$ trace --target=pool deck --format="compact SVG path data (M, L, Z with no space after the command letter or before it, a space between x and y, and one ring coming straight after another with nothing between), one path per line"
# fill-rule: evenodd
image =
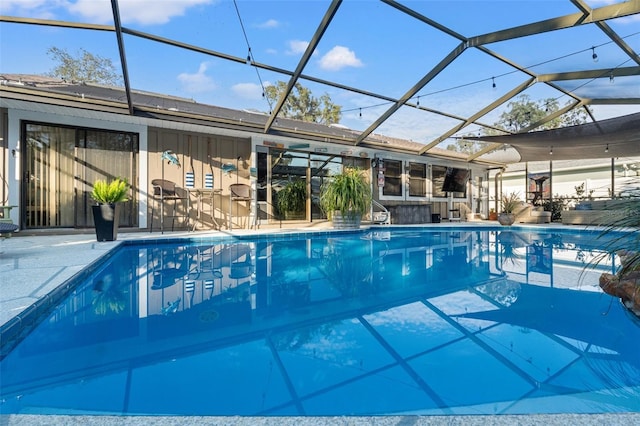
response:
M181 237L200 238L229 235L230 231L165 232L164 234L143 232L120 232L116 242L97 242L93 230L82 233L73 232L56 234L32 232L28 233L22 232L0 241L0 326L16 322L36 304L46 301L47 296L85 268L127 240L137 240ZM317 425L404 425L560 425L623 425L640 424L640 413L612 415L454 416L434 416L402 415L367 417L169 417L115 416L85 416L80 413L76 416L0 415L0 426L9 425L167 425L186 424L211 425L294 425L298 426ZM300 231L326 230L330 227L325 223L295 228L266 227L256 232L273 234ZM497 222L481 221L434 224L428 226L496 226ZM233 230L233 235L256 234L255 230ZM545 226L564 227L558 223ZM525 225L535 227L539 225Z

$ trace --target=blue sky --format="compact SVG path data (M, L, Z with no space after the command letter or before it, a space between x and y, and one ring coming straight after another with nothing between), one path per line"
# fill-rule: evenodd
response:
M207 0L119 0L123 26L241 58L248 55L248 41L254 61L293 71L330 3L326 0L289 1ZM345 0L303 73L394 98L400 97L451 51L459 41L380 2L372 0ZM261 85L289 79L284 75L222 60L203 54L185 51L132 36L125 36L125 46L132 88L187 98L229 108L268 111L270 107L263 98ZM601 30L591 26L492 44L486 47L527 67L538 73L634 65ZM469 49L447 69L420 91L419 104L459 116L469 116L501 95L524 81L526 77L509 66L474 49ZM1 23L0 28L0 71L4 73L46 73L55 66L45 52L53 45L74 54L83 49L120 63L114 33ZM578 12L569 0L435 1L404 1L403 4L467 37L558 16ZM110 0L3 0L0 4L0 13L4 15L112 25ZM456 124L456 120L404 107L375 132L427 143ZM316 96L326 93L344 109L342 123L353 129L363 130L391 105L387 102L302 80ZM604 81L586 82L582 93L614 93L640 97L639 79L616 79L615 85ZM636 52L640 52L640 14L607 22ZM539 83L524 92L533 99L557 98L561 105L569 99L561 93ZM596 119L640 111L640 105L623 107L597 107ZM617 1L587 0L588 5L595 8ZM591 60L592 46L597 46L599 64ZM497 112L480 120L487 123L497 121ZM572 89L581 82L565 82L566 87Z

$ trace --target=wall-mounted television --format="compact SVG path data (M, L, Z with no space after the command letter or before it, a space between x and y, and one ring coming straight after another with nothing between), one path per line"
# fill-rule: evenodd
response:
M450 167L447 167L445 177L442 188L442 192L456 192L466 194L467 183L469 179L470 175L470 170L466 169L462 169Z

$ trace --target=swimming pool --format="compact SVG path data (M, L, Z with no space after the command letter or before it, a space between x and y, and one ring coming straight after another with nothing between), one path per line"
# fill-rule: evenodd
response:
M584 266L606 245L594 232L528 231L500 228L466 228L461 230L382 228L375 231L200 240L125 245L105 263L97 266L52 313L1 361L2 413L201 415L317 415L591 413L640 411L640 325L617 301L602 293L596 283L600 273L614 270L611 261L584 271Z

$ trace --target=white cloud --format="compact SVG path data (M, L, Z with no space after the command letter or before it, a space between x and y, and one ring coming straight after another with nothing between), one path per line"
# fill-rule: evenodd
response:
M263 91L259 84L251 83L239 83L232 86L231 90L238 96L246 99L257 100L261 99Z
M640 22L640 14L636 14L638 15L624 16L626 17L617 18L614 22L618 23L619 24L633 24L637 22Z
M308 42L304 41L297 40L293 40L288 42L289 48L286 53L290 55L295 55L304 53L309 44Z
M274 19L268 19L268 20L262 23L257 25L258 28L265 29L269 29L276 28L280 27L280 22Z
M0 14L5 15L22 15L42 19L56 19L55 9L64 6L64 1L58 0L51 1L47 0L2 0L0 3Z
M624 3L628 0L591 0L587 2L591 8L596 9L610 5L620 3ZM619 24L630 24L640 22L640 15L633 15L620 18L617 18L613 21Z
M363 63L358 59L353 51L343 46L335 46L320 59L319 63L321 67L326 70L335 71L339 70L345 67L362 67Z
M186 73L182 73L177 76L178 81L181 83L184 90L189 93L205 93L213 90L217 87L212 78L206 75L206 73L208 66L206 62L201 63L197 72L193 74Z
M144 25L151 25L164 24L174 17L184 15L187 9L199 5L212 3L213 0L176 0L159 2L155 0L119 0L119 12L123 23L138 23ZM108 0L79 0L69 4L69 11L78 15L91 22L100 23L112 23L112 17L111 2Z

